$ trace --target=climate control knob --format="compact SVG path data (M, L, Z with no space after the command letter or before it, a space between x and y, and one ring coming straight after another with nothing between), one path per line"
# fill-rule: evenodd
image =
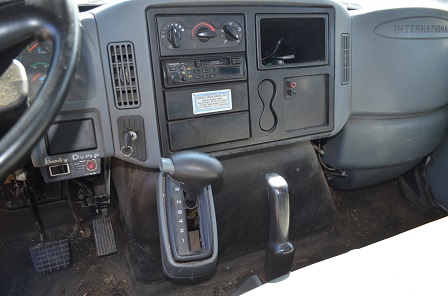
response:
M198 29L196 35L199 41L203 42L207 42L208 41L212 38L215 38L217 35L215 31L213 31L206 27L202 27Z
M226 21L223 25L220 30L221 32L221 37L223 40L224 44L230 42L234 44L236 44L242 41L244 37L243 27L237 22L232 20L233 21Z
M168 30L167 38L170 43L173 47L174 48L180 48L181 44L181 40L182 36L180 31L178 28L174 27L173 27Z
M228 24L223 27L223 28L225 35L225 36L227 40L232 41L239 40L241 37L238 33L236 29L232 26Z

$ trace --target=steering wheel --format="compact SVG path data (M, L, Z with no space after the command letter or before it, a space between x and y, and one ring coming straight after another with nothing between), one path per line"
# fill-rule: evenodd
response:
M0 49L1 65L9 64L28 43L35 39L42 40L51 40L53 44L53 55L50 68L44 84L28 110L18 119L14 125L0 140L0 181L5 178L26 158L37 143L42 137L62 106L69 88L71 78L74 73L80 49L80 27L78 17L78 8L72 0L0 0Z

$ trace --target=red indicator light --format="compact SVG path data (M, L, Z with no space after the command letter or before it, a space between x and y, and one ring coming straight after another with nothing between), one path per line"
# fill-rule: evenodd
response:
M291 88L296 88L297 85L295 81L291 81L289 82L288 83L288 87Z
M97 168L97 162L94 160L89 160L86 162L86 166L87 170L91 171L95 171Z

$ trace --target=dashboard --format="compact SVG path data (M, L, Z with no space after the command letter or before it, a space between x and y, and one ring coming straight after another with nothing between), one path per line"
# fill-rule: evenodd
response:
M349 51L351 29L348 11L341 4L329 1L309 4L290 2L272 7L271 2L249 1L235 5L232 1L216 4L207 2L197 7L181 0L174 5L156 1L126 1L105 5L80 14L82 33L81 54L75 79L62 110L49 130L32 154L33 164L41 169L47 182L99 173L103 159L113 156L147 168L157 168L161 157L180 151L193 149L209 153L217 157L307 140L332 137L343 127L349 115L350 93ZM32 50L23 52L21 60L27 65L30 84L43 81L49 62L35 48L51 48L40 43ZM33 59L46 64L27 61L26 54L34 54Z
M80 58L72 85L63 108L45 136L32 153L33 165L40 168L47 182L99 173L105 158L114 157L148 169L158 169L160 159L178 151L196 150L223 157L317 139L328 141L323 161L331 167L342 169L345 174L337 188L362 187L403 173L435 149L446 124L446 84L436 79L447 71L445 60L446 23L444 6L429 8L415 7L355 12L335 1L242 1L202 2L133 0L107 4L80 14L82 37ZM45 76L51 49L45 44L29 46L19 58L27 69L32 91ZM421 138L418 128L428 125L428 137L437 141L420 140L418 147L408 145L408 139ZM440 28L440 32L429 29L417 33L403 29L416 27ZM416 58L416 51L427 52L424 59ZM410 87L409 81L423 81ZM415 127L408 130L405 124L410 124ZM432 99L422 100L429 94Z
M169 200L165 192L180 191L180 186L167 184L159 169L160 159L185 150L202 151L219 158L225 168L224 181L215 186L216 215L223 259L238 248L244 253L244 239L250 247L266 234L263 176L270 171L284 176L290 185L292 212L291 233L313 232L327 227L327 222L334 220L334 204L327 186L345 190L371 186L398 176L422 163L437 147L444 137L448 121L448 85L440 78L448 76L448 21L445 8L407 7L368 11L350 11L341 3L329 0L235 1L134 0L106 4L80 14L82 40L77 69L63 107L31 155L33 165L41 170L46 183L86 176L104 174L104 183L113 182L120 204L121 215L132 236L158 244L160 224L162 247L169 254L168 235L181 246L174 253L183 253L185 229L178 220L165 218L186 213L174 206L166 211L163 198L174 204L181 204L182 193ZM46 73L51 68L52 46L45 42L33 42L17 57L26 69L32 98L45 80ZM322 146L313 149L310 140L317 140Z

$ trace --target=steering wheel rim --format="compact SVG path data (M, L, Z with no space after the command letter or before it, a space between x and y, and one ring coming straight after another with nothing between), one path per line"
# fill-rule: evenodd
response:
M71 79L74 73L80 49L80 29L78 17L78 10L73 0L29 0L9 1L1 0L0 5L0 57L4 53L18 45L25 44L33 39L46 40L51 40L53 44L53 55L50 68L45 81L30 107L0 141L0 181L5 178L24 160L42 137L62 106L69 89Z

